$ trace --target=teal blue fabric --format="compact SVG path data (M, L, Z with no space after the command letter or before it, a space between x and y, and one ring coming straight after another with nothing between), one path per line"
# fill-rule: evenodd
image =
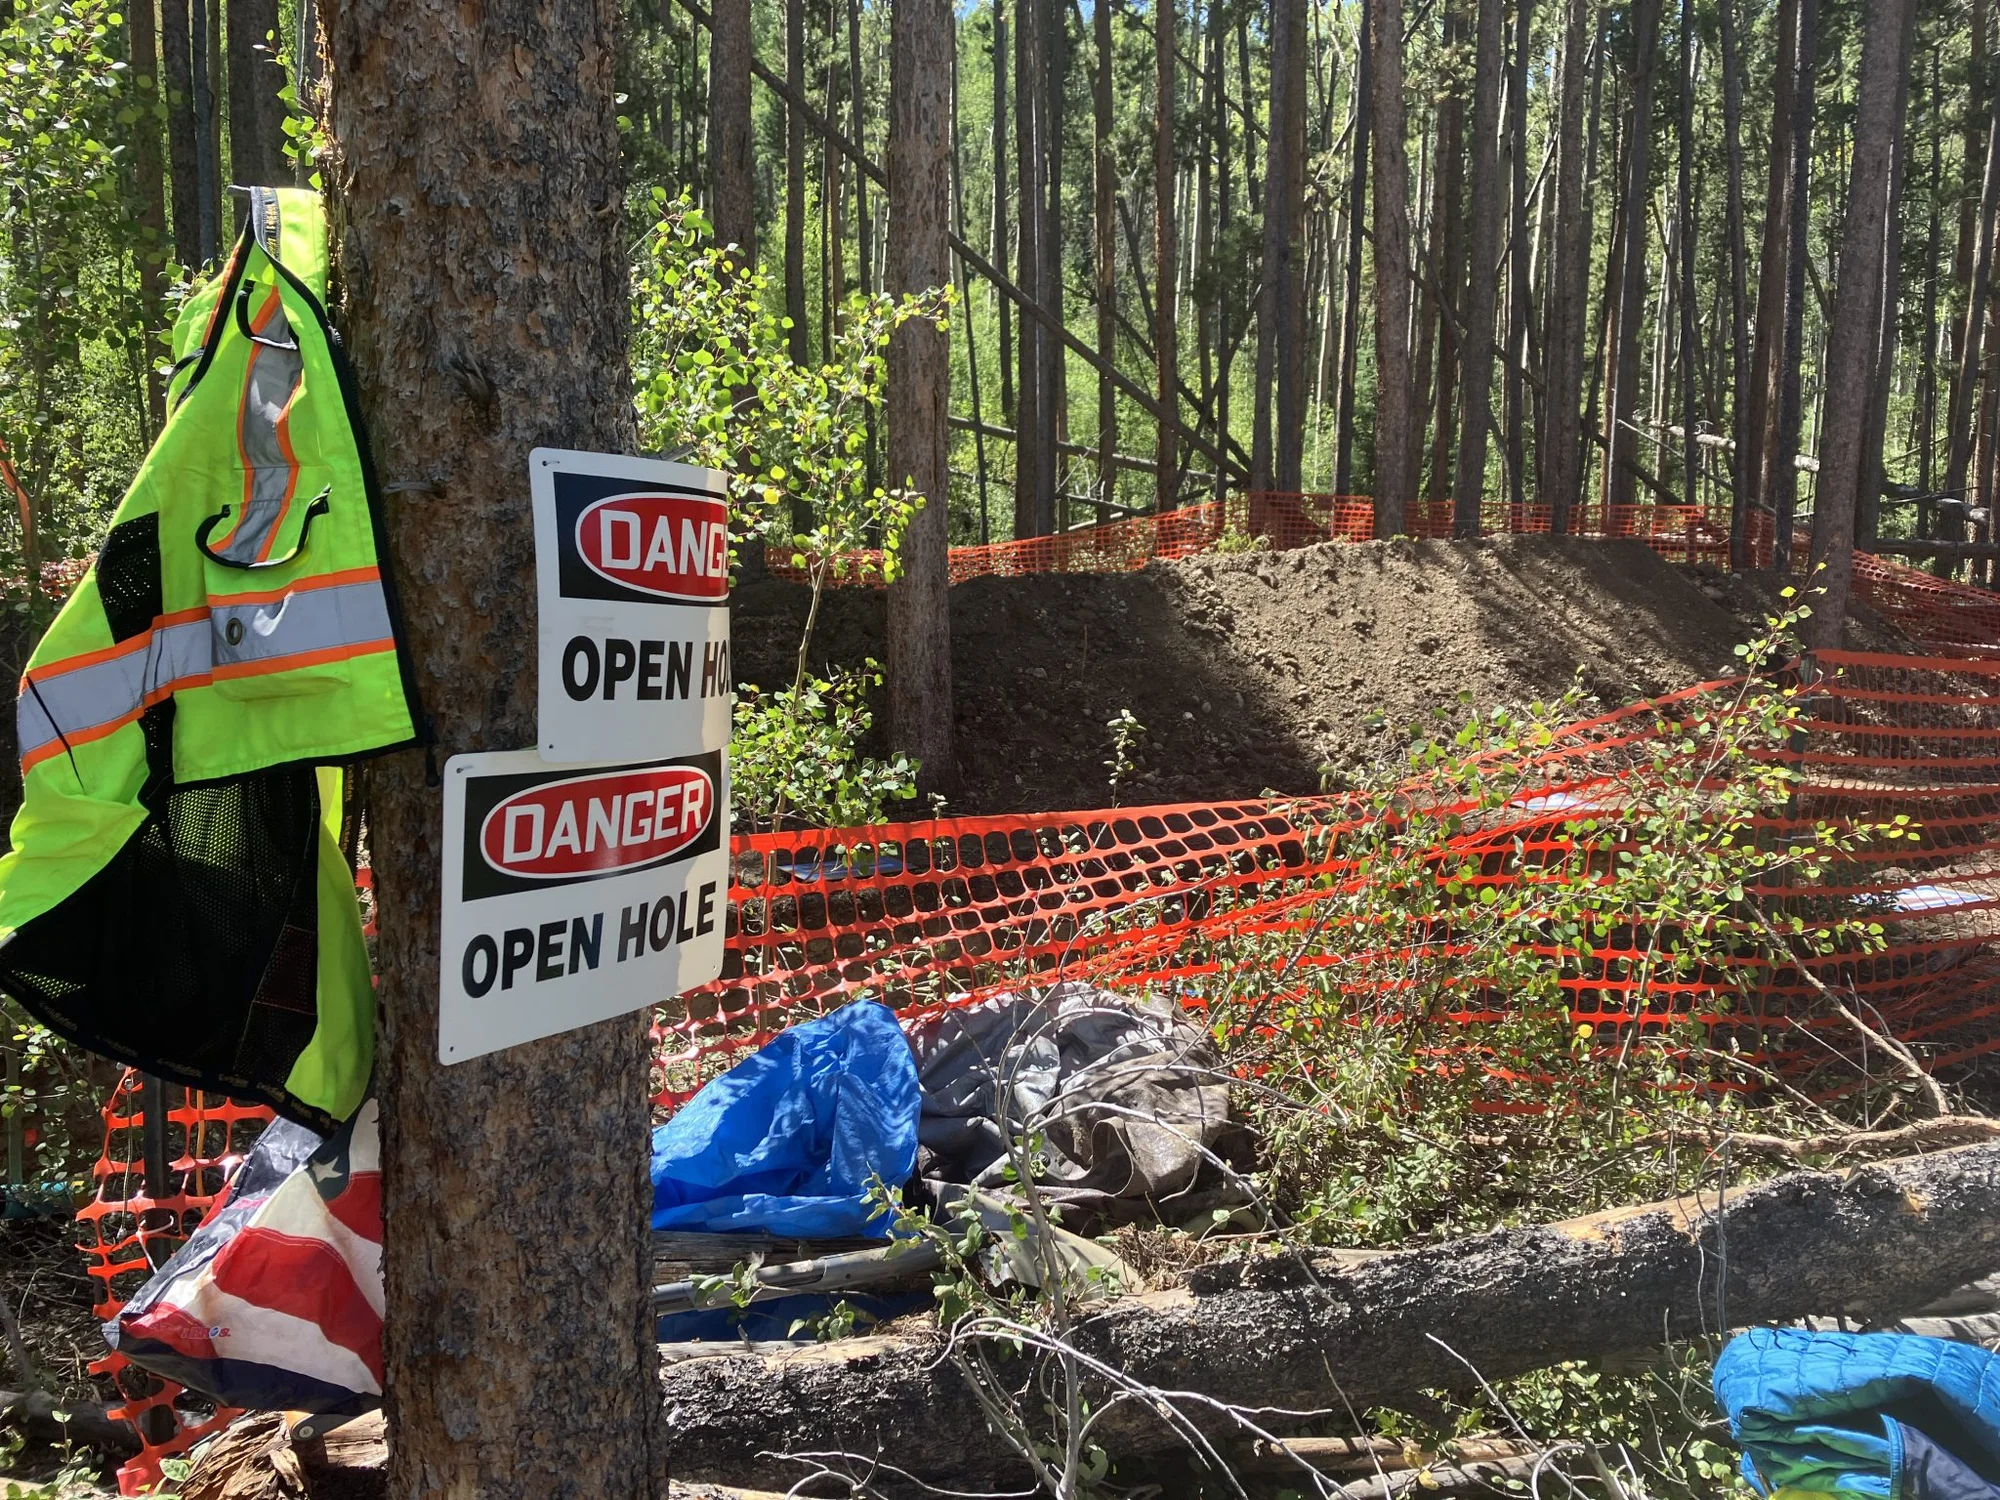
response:
M1715 1394L1743 1451L1746 1477L1763 1492L1790 1489L1868 1500L1944 1500L1925 1465L1912 1471L1905 1458L1912 1432L1924 1445L1941 1446L1988 1481L2000 1474L2000 1356L1971 1345L1910 1335L1822 1333L1791 1329L1752 1329L1729 1342L1718 1359L1712 1380Z
M858 1002L787 1030L702 1090L653 1135L654 1229L720 1232L761 1231L804 1238L887 1237L891 1218L868 1199L873 1181L899 1189L914 1175L921 1093L911 1049L893 1012L877 1002Z

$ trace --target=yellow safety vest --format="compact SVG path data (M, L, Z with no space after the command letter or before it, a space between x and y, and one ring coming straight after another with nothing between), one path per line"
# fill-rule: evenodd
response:
M304 1122L326 1128L358 1106L373 1062L373 997L352 875L340 850L342 762L412 744L421 719L400 641L394 586L382 570L381 515L351 377L324 309L328 264L324 212L317 194L293 189L253 189L248 224L223 271L189 299L175 327L169 419L120 506L97 558L31 657L16 705L25 794L0 871L0 988L64 1037L177 1082L264 1101Z

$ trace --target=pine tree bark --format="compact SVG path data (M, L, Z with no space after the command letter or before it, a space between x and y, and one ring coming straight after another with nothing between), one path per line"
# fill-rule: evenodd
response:
M171 174L172 230L175 259L183 269L201 266L200 214L197 184L195 120L193 110L190 0L160 0L161 68L167 111L168 156Z
M1781 366L1784 340L1788 225L1798 21L1802 0L1780 0L1775 46L1770 146L1756 311L1756 342L1749 426L1751 447L1740 463L1751 484L1755 504L1768 513L1776 501L1767 454L1776 445L1782 382Z
M1683 493L1685 504L1701 503L1697 368L1699 360L1696 260L1699 235L1697 199L1693 189L1695 68L1695 25L1693 0L1681 0L1679 14L1680 61L1676 190L1676 245L1679 263L1678 311L1679 315Z
M1634 44L1625 171L1619 228L1621 258L1609 366L1611 376L1608 431L1606 500L1613 510L1633 504L1637 437L1631 425L1636 410L1641 358L1640 334L1646 288L1648 215L1652 138L1652 103L1660 19L1660 0L1636 0L1632 10Z
M1304 0L1272 0L1270 57L1271 89L1262 239L1251 478L1251 490L1297 492L1304 422L1303 299L1301 230L1304 212L1305 34Z
M1406 532L1408 507L1415 499L1413 413L1409 328L1410 279L1409 172L1405 138L1401 4L1396 0L1366 0L1375 54L1370 106L1372 111L1373 228L1376 301L1375 332L1377 385L1374 440L1376 536L1387 537Z
M1355 127L1349 159L1348 212L1336 420L1335 494L1350 495L1354 486L1352 463L1357 386L1362 268L1367 217L1373 70L1371 13L1364 3L1358 19L1358 40L1354 92Z
M1865 433L1871 420L1887 414L1872 412L1884 293L1885 233L1899 206L1891 198L1895 141L1902 128L1903 77L1906 72L1915 0L1876 0L1868 7L1853 133L1849 191L1826 354L1824 438L1815 493L1812 556L1822 594L1806 624L1806 641L1818 650L1838 648L1851 593L1854 528L1866 455Z
M947 333L930 319L912 319L893 331L887 354L890 481L925 498L904 539L902 576L887 590L887 636L890 725L893 747L918 759L920 791L951 796L957 785L953 740L948 546L950 361ZM891 113L888 158L888 291L895 296L915 295L950 284L952 64L955 24L950 0L898 0L891 10Z
M220 74L221 0L190 0L189 52L191 69L191 99L194 128L194 168L198 266L217 260L222 251L220 99L217 90Z
M1478 0L1472 126L1472 181L1470 271L1467 286L1465 335L1462 343L1461 426L1453 489L1453 535L1466 538L1478 536L1485 479L1499 260L1503 181L1498 162L1504 7L1501 0Z
M1154 171L1155 326L1156 398L1171 420L1156 423L1155 463L1156 471L1155 510L1163 513L1177 505L1179 488L1178 417L1178 330L1175 315L1176 288L1179 278L1176 213L1177 151L1175 132L1177 81L1176 66L1177 0L1155 0L1155 138Z
M1116 220L1117 184L1114 146L1112 13L1109 3L1094 6L1095 70L1093 80L1093 241L1098 353L1108 364L1115 360L1117 324L1116 285ZM1115 386L1106 370L1100 370L1097 385L1098 499L1109 501L1114 497L1118 421Z
M1510 350L1503 377L1509 503L1517 515L1526 503L1526 394L1523 372L1534 359L1530 335L1535 273L1542 262L1538 254L1547 225L1545 211L1538 210L1530 233L1527 156L1529 146L1527 105L1533 25L1533 0L1516 0L1516 30L1506 108L1507 158L1511 178L1506 349Z
M1009 41L1004 0L994 0L991 62L993 83L992 171L993 197L991 262L999 268L1010 264L1009 194L1007 165L1009 145ZM1003 295L996 297L998 320L1000 397L1003 420L1012 425L1016 420L1012 303Z
M1015 23L1015 108L1018 195L1017 284L1037 306L1048 302L1046 238L1049 142L1045 72L1049 0L1017 0ZM1019 366L1017 383L1015 537L1047 536L1053 529L1058 453L1042 439L1052 420L1049 364L1060 355L1055 341L1041 320L1024 316L1019 329Z
M1908 147L1907 125L1917 6L1912 2L1905 15L1904 67L1898 72L1895 114L1899 126L1893 134L1886 211L1883 227L1883 258L1872 386L1868 416L1864 425L1863 448L1852 537L1855 548L1872 550L1880 529L1880 502L1886 474L1885 448L1888 416L1899 346L1903 249L1902 214L1907 179Z
M1552 532L1567 533L1572 509L1580 506L1584 474L1581 408L1590 250L1590 211L1585 189L1585 142L1586 86L1594 9L1593 0L1568 0L1564 7L1563 38L1555 128L1557 137L1553 249L1545 318L1544 346L1547 371L1541 451L1539 501L1549 512Z
M165 259L169 249L161 140L164 91L159 62L159 41L154 0L136 0L128 6L129 55L135 94L135 118L132 129L134 174L141 239L134 256L138 274L141 328L144 341L140 361L145 383L148 429L144 435L149 445L164 423L164 384L153 373L166 350L154 341L163 328L162 301Z
M626 453L636 444L626 353L628 301L622 170L614 101L620 6L613 0L495 0L472 12L447 0L328 0L326 14L343 314L378 473L399 490L388 499L386 564L398 578L416 674L444 755L535 743L534 633L521 631L520 602L534 590L527 455L538 444ZM446 1068L436 1060L441 793L427 785L423 756L407 753L380 762L370 784L380 934L386 1312L384 1342L392 1495L656 1500L666 1484L650 1296L648 1018L636 1014ZM587 1212L551 1212L551 1185Z
M1779 378L1777 441L1764 455L1767 483L1773 498L1773 567L1782 574L1789 571L1798 482L1797 466L1803 413L1801 384L1802 378L1811 147L1816 98L1818 0L1800 0L1798 9L1791 126L1789 130L1790 182L1787 191L1786 255L1783 344Z
M754 168L751 117L751 0L713 0L710 54L710 107L707 157L710 176L710 218L718 243L740 247L746 267L755 267L757 254Z
M805 365L809 356L805 283L806 123L802 112L796 105L786 105L786 145L784 273L786 313L792 324L788 333L788 352L795 363ZM805 93L806 8L799 3L785 6L787 82L798 97Z
M1465 294L1464 169L1464 99L1455 74L1437 106L1436 157L1433 167L1430 224L1430 254L1422 268L1436 287L1427 324L1435 361L1419 356L1419 371L1431 371L1431 449L1426 498L1433 505L1448 501L1452 491L1451 460L1457 380L1462 354L1460 335ZM1467 0L1449 0L1445 12L1445 45L1454 51L1464 38ZM1423 421L1419 416L1415 436L1421 444Z
M1995 254L1995 236L2000 227L2000 87L1987 86L1991 112L1988 123L1984 169L1968 286L1966 313L1959 342L1960 358L1955 385L1949 454L1943 488L1945 492L1962 496L1966 484L1972 439L1973 394L1979 368Z
M1727 224L1730 285L1731 430L1734 446L1729 470L1731 487L1730 568L1741 572L1749 563L1747 530L1748 504L1755 472L1751 464L1753 420L1747 291L1745 204L1743 195L1742 104L1741 62L1735 26L1735 0L1717 0L1723 82L1727 186Z
M237 186L288 185L293 175L284 156L286 107L280 95L288 75L279 54L280 41L278 0L227 0L227 34L230 165L229 180Z

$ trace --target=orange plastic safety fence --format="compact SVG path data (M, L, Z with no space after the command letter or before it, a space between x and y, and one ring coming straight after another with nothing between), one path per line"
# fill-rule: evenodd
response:
M1363 541L1375 536L1374 503L1366 497L1325 494L1244 493L1167 512L1089 525L1050 536L950 548L950 578L954 585L975 577L1055 573L1108 573L1138 570L1151 560L1190 556L1236 540L1278 551L1332 541ZM1727 522L1718 527L1699 506L1647 504L1593 508L1574 529L1584 535L1640 538L1670 559L1727 562ZM1484 533L1546 533L1552 528L1549 508L1489 502L1481 514ZM870 550L844 553L828 560L825 581L834 586L881 586L882 553ZM1451 505L1419 503L1406 512L1404 533L1417 538L1447 538L1455 533ZM765 565L776 575L805 582L816 559L766 548Z
M1354 809L1333 798L1307 798L930 822L736 840L725 977L677 1002L659 1023L659 1103L670 1108L730 1060L793 1021L862 993L907 1011L958 1003L1055 973L1122 986L1202 987L1242 957L1227 944L1311 930L1331 890L1361 877L1340 851ZM1939 976L1972 962L2000 927L2000 661L1840 653L1822 654L1808 700L1813 726L1793 752L1802 777L1788 819L1796 827L1909 817L1919 837L1868 845L1813 889L1819 903L1883 920L1891 939L1886 952L1816 963L1813 973L1887 1015L1917 1015ZM1476 821L1443 852L1480 857L1493 885L1517 883L1539 853L1566 847L1579 808L1606 815L1644 805L1663 722L1726 711L1735 686L1718 682L1572 726L1537 757L1505 814ZM1621 932L1565 967L1575 1020L1601 1026L1657 1025L1703 1007L1700 986L1639 996L1630 971L1637 933ZM1753 1006L1715 1008L1716 1019L1760 1029L1822 1026L1816 986L1791 968L1765 974ZM1323 945L1336 950L1347 935L1323 934ZM1497 1018L1469 1007L1466 1022Z
M207 1214L271 1113L261 1106L239 1105L215 1095L165 1085L165 1149L172 1190L156 1199L147 1192L144 1164L144 1116L140 1078L127 1070L105 1107L106 1145L93 1169L94 1198L76 1215L87 1272L97 1283L98 1300L93 1310L99 1321L111 1319ZM180 1454L233 1419L238 1412L193 1399L178 1385L141 1369L116 1352L109 1352L89 1366L92 1374L110 1376L121 1398L108 1415L131 1422L140 1437L142 1451L117 1471L121 1495L137 1495L163 1483L162 1461Z

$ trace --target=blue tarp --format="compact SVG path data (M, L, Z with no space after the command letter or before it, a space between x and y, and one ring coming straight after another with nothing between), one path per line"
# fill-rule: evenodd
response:
M1995 1500L2000 1472L2000 1356L1975 1346L1911 1335L1822 1333L1793 1329L1751 1329L1728 1343L1716 1362L1714 1392L1744 1453L1745 1475L1760 1492L1805 1492L1866 1500Z
M701 1091L654 1134L652 1148L653 1228L692 1231L760 1231L805 1238L888 1237L891 1219L867 1199L872 1181L899 1189L914 1174L921 1095L912 1053L893 1012L877 1002L856 1002L814 1021L790 1028Z

